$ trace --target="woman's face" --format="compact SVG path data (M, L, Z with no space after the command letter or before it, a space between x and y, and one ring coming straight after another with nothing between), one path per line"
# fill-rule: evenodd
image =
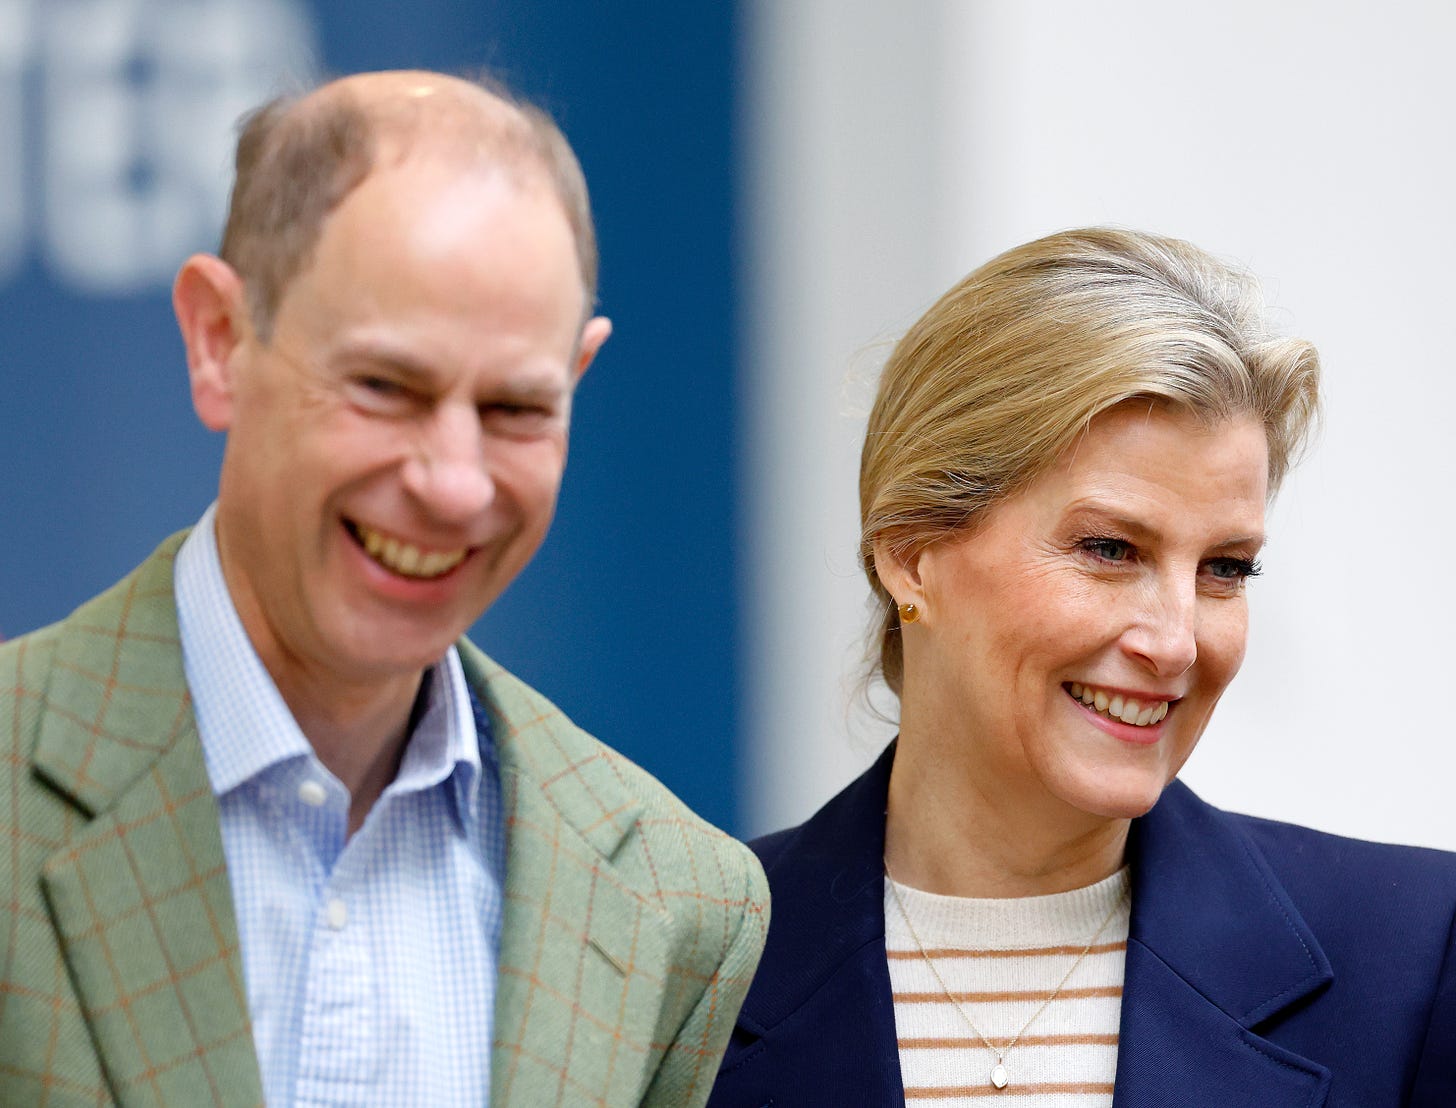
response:
M907 739L923 734L975 776L976 787L1039 806L1047 803L1100 817L1127 818L1147 812L1190 754L1244 655L1247 625L1245 583L1263 541L1268 459L1264 431L1251 416L1208 428L1183 411L1140 403L1125 405L1099 416L1068 456L1022 492L992 510L972 534L931 545L905 565L903 579L924 615L905 629L904 725Z

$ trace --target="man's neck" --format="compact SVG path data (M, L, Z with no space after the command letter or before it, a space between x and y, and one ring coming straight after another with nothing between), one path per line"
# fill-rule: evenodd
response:
M422 674L393 678L374 684L341 688L332 676L310 681L310 675L295 671L277 672L264 661L289 710L321 762L350 792L349 835L359 829L375 802L396 775L408 740L415 703L421 687Z

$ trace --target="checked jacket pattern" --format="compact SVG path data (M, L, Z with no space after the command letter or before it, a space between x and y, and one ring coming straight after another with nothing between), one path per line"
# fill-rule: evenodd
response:
M179 535L168 540L133 574L62 622L0 646L0 1104L259 1105L263 1094L250 1029L235 919L218 823L183 671L171 582ZM462 640L466 677L488 713L498 747L507 826L507 872L492 1055L492 1105L696 1105L704 1102L765 940L768 895L762 872L747 850L694 816L649 775L572 725L555 707Z

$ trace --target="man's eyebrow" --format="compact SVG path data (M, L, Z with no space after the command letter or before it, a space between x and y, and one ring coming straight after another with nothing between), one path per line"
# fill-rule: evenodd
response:
M338 351L333 360L342 366L356 368L361 365L386 371L407 384L421 386L434 385L440 376L426 363L393 348L371 343L362 343L345 347Z
M440 386L443 376L435 367L405 351L381 344L361 343L345 347L337 352L334 361L344 367L366 367L387 373L408 387L428 391ZM568 390L557 371L545 371L523 367L508 376L491 382L485 391L486 395L511 402L536 403L555 402Z

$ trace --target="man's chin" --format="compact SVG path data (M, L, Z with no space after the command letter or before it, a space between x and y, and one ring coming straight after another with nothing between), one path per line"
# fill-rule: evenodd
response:
M325 655L326 664L332 664L337 670L337 676L355 685L372 682L383 683L417 676L440 661L464 633L465 628L448 627L426 630L383 623L371 627L354 629L345 639L334 642Z

